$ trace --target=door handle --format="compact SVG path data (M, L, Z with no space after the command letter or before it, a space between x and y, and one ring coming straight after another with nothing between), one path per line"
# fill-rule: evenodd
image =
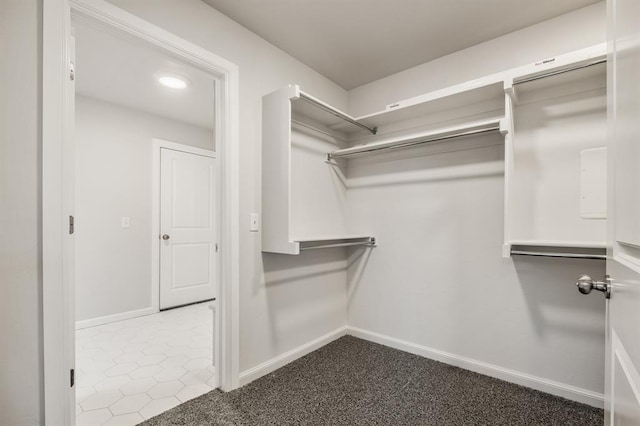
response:
M580 277L576 283L576 287L577 286L580 293L586 295L590 293L593 289L600 291L604 293L606 298L609 299L611 295L612 280L609 275L605 275L605 281L593 281L591 277L585 274Z
M167 240L171 239L169 238L171 237L167 234L163 234L161 238L166 241Z

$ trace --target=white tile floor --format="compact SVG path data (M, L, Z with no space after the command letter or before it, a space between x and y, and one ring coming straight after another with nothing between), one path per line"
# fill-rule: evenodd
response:
M134 425L213 389L215 385L214 370L212 363L213 343L213 329L212 312L208 307L210 303L204 303L171 310L148 316L76 331L76 419L78 425Z

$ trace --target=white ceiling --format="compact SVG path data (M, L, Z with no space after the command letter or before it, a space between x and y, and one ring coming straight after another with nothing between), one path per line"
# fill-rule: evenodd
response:
M76 93L105 101L205 128L212 129L214 125L214 78L205 72L189 65L152 46L119 34L112 33L81 23L74 23L76 43ZM186 90L169 89L159 84L155 76L159 72L168 72L186 77L191 82Z
M350 89L425 62L594 3L601 0L202 0L205 2L345 88Z

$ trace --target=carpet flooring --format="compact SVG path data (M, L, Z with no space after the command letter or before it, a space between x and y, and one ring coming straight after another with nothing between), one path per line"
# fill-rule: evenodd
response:
M457 425L545 425L580 426L603 425L604 414L602 410L407 353L348 336L339 339L320 349L240 389L227 393L216 390L185 403L145 422L145 426L186 425Z

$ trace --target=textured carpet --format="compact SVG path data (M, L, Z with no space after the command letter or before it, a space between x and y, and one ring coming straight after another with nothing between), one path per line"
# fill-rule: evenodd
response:
M227 393L216 390L181 405L147 421L143 425L470 425L546 425L579 426L602 425L604 416L602 410L475 373L352 337L344 337L238 390Z

